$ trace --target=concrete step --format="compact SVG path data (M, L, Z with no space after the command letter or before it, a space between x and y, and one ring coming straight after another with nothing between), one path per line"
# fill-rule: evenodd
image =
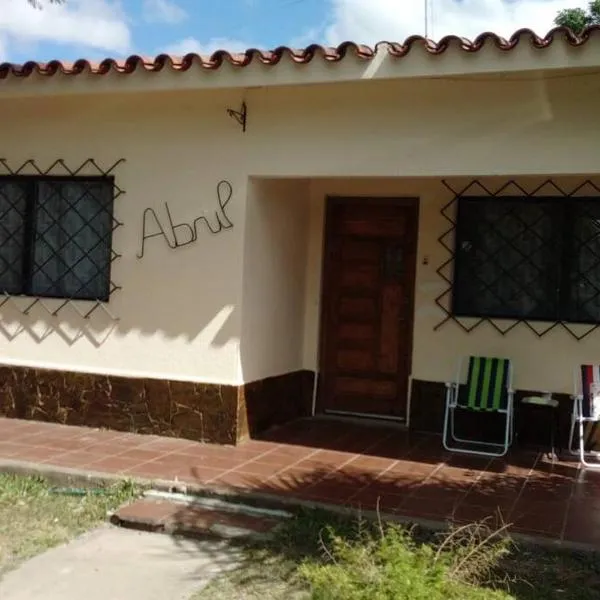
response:
M147 492L143 497L121 507L111 515L110 520L114 525L132 529L193 537L211 536L229 539L240 538L259 538L268 536L283 520L292 516L290 513L223 501L215 498L204 498L160 492Z

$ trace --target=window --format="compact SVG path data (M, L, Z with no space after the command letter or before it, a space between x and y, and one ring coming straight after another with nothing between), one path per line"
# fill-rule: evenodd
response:
M453 312L456 316L593 323L600 323L600 198L534 197L461 197L458 201L455 266L453 293Z
M110 293L111 242L113 225L112 209L113 201L113 179L109 177L0 177L0 293L29 295L34 296L107 301Z

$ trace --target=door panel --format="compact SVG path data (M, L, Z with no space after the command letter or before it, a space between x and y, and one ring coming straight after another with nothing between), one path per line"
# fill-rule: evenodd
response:
M401 418L405 416L408 381L412 351L413 303L418 215L416 200L393 199L379 200L337 198L328 200L321 325L321 380L319 388L319 407L324 411L359 413Z
M362 349L371 347L377 334L374 324L372 322L368 323L354 322L350 320L346 320L341 323L339 330L339 339L344 341L344 345L348 348L353 348Z
M368 265L357 263L353 261L343 261L341 264L341 280L340 284L348 291L369 292L376 292L379 285L379 265Z
M341 248L342 260L357 261L363 262L369 264L377 264L379 256L379 246L377 242L373 242L361 240L357 240L349 237L345 237L342 242Z
M339 302L339 315L342 319L351 320L356 323L367 323L371 326L375 326L375 316L377 312L377 303L375 298L340 297Z

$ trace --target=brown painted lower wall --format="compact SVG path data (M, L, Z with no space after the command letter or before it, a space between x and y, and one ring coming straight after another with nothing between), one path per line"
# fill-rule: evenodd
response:
M239 386L121 377L16 367L0 367L0 416L53 422L184 438L213 443L234 444L275 424L309 413L312 399L312 374L302 371Z
M443 430L446 390L444 383L413 380L412 389L410 426L412 430L439 433ZM549 446L552 412L544 407L527 406L521 403L522 397L540 394L540 391L522 390L515 390L515 429L518 435L518 443L524 445ZM461 431L457 431L458 435L467 437L482 436L491 441L498 440L502 433L502 416L461 411L460 417L457 417L457 427L460 422ZM553 396L559 400L558 417L559 443L563 448L567 448L571 422L572 400L568 394L556 394ZM600 450L600 429L595 425L587 426L586 437L589 449Z
M240 388L238 419L238 440L251 437L274 426L300 418L310 416L312 409L313 391L315 375L313 371L299 371L277 376L246 384Z
M280 424L311 415L314 379L312 371L298 371L237 386L86 374L19 367L0 367L0 416L53 422L184 438L212 443L233 444ZM413 380L410 426L412 430L442 433L446 391L443 383ZM515 419L521 445L547 445L550 431L549 410L521 405L520 399L535 392L518 390L515 395ZM461 433L466 436L477 434L492 440L499 438L502 421L491 415L465 413L461 417ZM560 441L563 447L567 446L572 404L568 395L559 395L559 421ZM600 450L600 428L593 426L587 429L590 449Z

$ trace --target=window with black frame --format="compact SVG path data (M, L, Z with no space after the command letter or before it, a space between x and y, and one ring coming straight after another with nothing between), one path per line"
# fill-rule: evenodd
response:
M19 176L15 177L0 177L0 293L44 297L108 301L110 293L110 274L113 221L113 177L71 177Z
M460 197L458 201L453 299L453 314L458 317L501 318L535 321L557 321L577 323L600 323L600 198L546 197Z

